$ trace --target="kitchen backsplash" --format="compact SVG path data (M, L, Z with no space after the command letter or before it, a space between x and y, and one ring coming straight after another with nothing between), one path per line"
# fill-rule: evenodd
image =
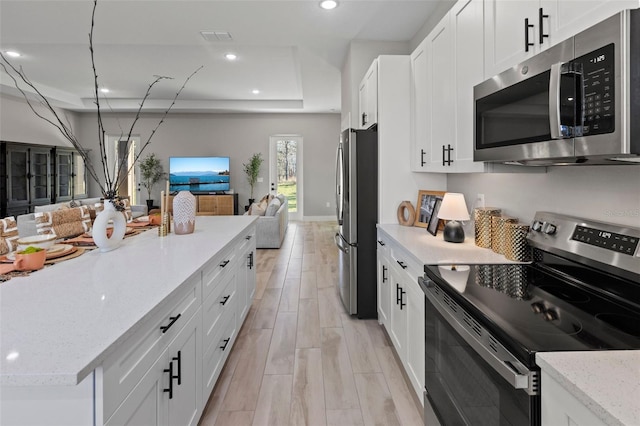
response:
M447 191L464 193L469 209L473 209L477 193L485 194L485 206L493 206L502 208L503 213L517 217L525 223L531 221L536 211L549 211L640 228L640 166L613 166L549 167L547 173L489 174L448 174Z

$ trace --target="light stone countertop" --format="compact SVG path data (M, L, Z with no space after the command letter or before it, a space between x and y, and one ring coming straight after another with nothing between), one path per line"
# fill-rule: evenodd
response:
M425 265L432 264L486 264L519 263L511 261L504 256L494 252L490 249L476 246L472 236L467 235L463 243L455 243L445 242L441 231L435 236L428 233L425 228L404 226L396 224L378 224L377 227L391 238L396 241L414 256L417 262Z
M609 425L640 425L640 351L632 350L628 351L595 351L573 352L542 352L536 354L536 363L593 413ZM544 393L544 384L541 385Z
M185 235L169 234L161 239L156 228L126 239L120 247L110 252L89 251L77 258L48 267L27 277L14 277L0 286L0 384L12 386L47 385L76 385L100 364L109 354L144 322L151 310L177 291L182 284L199 271L212 258L230 244L234 244L241 234L256 220L257 216L197 216L194 234Z

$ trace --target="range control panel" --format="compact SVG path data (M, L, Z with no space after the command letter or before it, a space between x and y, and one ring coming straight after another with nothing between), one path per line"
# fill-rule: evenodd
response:
M577 225L571 238L572 240L581 242L613 251L633 256L637 248L640 239L635 237L590 227Z

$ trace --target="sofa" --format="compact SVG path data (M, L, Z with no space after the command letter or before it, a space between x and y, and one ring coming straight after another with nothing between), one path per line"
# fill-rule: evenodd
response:
M256 248L280 248L282 244L288 225L288 200L286 196L281 193L272 198L277 199L280 204L276 209L273 204L273 200L266 201L266 208L260 208L260 203L254 203L246 214L253 215L258 215L259 217L256 223Z
M37 206L34 207L34 212L21 215L18 215L16 219L17 223L18 233L20 237L32 236L37 234L37 230L35 216L36 213L53 211L70 207L89 206L92 208L98 203L102 203L102 198L97 197L95 198L88 198L75 200L68 202L64 202L52 204ZM147 214L147 205L131 205L131 214L132 218L135 218L143 216Z

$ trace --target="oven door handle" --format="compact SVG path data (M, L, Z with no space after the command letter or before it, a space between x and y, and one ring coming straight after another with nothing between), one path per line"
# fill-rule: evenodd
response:
M475 352L515 389L525 389L529 395L534 395L538 392L534 390L530 378L530 372L522 373L518 370L515 364L521 364L516 360L503 360L499 358L486 347L450 313L446 309L432 292L435 285L431 280L418 277L422 287L427 287L425 293L428 300L436 309L447 323L464 339ZM521 368L526 370L526 366Z

